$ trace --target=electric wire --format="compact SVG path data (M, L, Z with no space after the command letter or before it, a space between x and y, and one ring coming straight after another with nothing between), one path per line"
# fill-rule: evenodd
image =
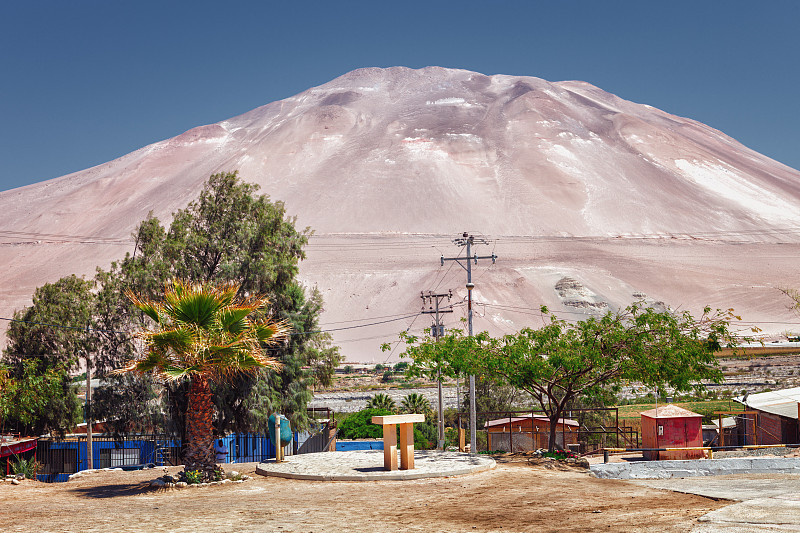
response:
M88 327L69 326L57 324L29 321L4 317L0 317L0 320L5 321L65 329L80 330L90 332L115 333L120 334L132 334L136 332L129 330L110 330ZM364 324L334 328L314 330L305 332L291 332L290 335L309 335L314 334L348 330L378 325L403 320L421 315L423 313L416 313L403 315L395 318Z

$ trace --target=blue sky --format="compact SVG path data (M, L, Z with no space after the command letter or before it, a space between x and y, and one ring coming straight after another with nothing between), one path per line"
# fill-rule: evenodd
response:
M771 1L586 1L406 1L272 2L72 0L68 1L5 0L0 8L0 191L88 168L200 125L217 122L323 83L358 67L399 65L417 68L432 65L467 69L489 74L531 75L553 81L578 78L625 98L707 123L748 146L800 170L800 3L795 0Z

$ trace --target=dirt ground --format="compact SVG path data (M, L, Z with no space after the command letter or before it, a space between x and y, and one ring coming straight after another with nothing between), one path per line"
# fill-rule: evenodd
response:
M491 471L459 477L409 481L363 482L314 482L265 477L254 474L256 463L236 465L240 472L251 474L254 478L243 483L174 490L148 488L149 481L163 474L163 469L128 472L107 471L90 474L65 483L47 484L28 480L17 486L0 482L0 521L3 531L61 531L236 532L313 532L346 531L395 532L401 531L494 532L627 531L688 531L699 516L730 503L697 496L646 488L620 481L593 478L583 469L531 464L525 459L511 459Z

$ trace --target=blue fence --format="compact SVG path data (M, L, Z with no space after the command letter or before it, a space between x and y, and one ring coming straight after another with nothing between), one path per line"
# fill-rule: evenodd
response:
M181 440L172 437L155 435L138 435L116 439L109 437L93 437L92 452L94 468L111 468L136 469L148 465L159 466L180 464ZM60 482L68 480L69 475L88 468L86 436L63 438L65 439L47 438L39 439L36 454L37 460L43 465L37 479L48 482ZM236 463L265 461L275 456L274 449L268 435L260 434L233 434L221 438L228 450L228 455L222 463ZM298 434L294 432L294 443L290 443L285 449L288 454L294 446L299 446Z

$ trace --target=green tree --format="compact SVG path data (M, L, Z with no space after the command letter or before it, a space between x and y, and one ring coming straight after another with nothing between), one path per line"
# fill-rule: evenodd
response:
M530 400L529 396L513 386L507 384L503 379L496 376L477 375L475 380L476 404L476 411L479 413L501 413L513 411L522 408L525 400ZM463 398L461 407L460 408L462 412L469 412L469 398L468 395Z
M0 364L0 432L7 429L13 429L24 434L41 434L51 431L61 433L78 422L79 408L74 387L70 382L64 369L58 366L41 370L37 359L28 359L18 363L15 376L7 366Z
M43 368L52 368L60 365L70 370L78 368L81 359L86 353L94 350L94 339L88 330L92 325L94 297L92 291L94 283L72 275L37 288L34 293L31 306L15 312L7 333L8 345L4 352L4 359L13 364L30 358L39 359Z
M382 409L387 410L391 412L395 412L396 406L395 401L388 395L384 393L379 393L370 398L366 403L366 408L378 409Z
M283 364L279 372L256 372L239 376L230 382L212 384L216 411L215 425L218 432L266 430L268 415L279 410L287 415L295 428L306 425L306 406L312 395L310 389L315 383L323 387L330 382L341 356L328 337L319 333L318 317L322 309L322 297L315 288L308 292L296 281L299 261L305 257L303 249L312 231L295 229L295 219L287 216L282 202L271 202L267 196L256 194L258 187L241 181L235 172L211 175L197 199L175 214L169 228L164 228L158 219L150 216L139 225L134 234L136 245L135 253L113 267L110 276L114 282L146 298L156 298L164 282L174 278L200 282L235 282L239 287L239 295L266 294L271 300L271 311L276 318L288 322L293 332L288 342L271 348L270 353ZM169 420L179 429L184 427L182 416L186 387L170 382L164 396ZM142 318L124 302L117 302L118 315L134 325Z
M121 371L143 374L151 372L168 381L185 380L189 382L188 405L186 414L188 441L185 465L187 471L201 470L206 479L212 478L216 467L213 449L213 401L210 382L225 382L242 373L248 373L260 368L277 368L280 364L264 352L263 346L276 344L286 337L285 324L268 319L258 319L251 316L266 307L268 301L264 297L236 298L240 288L234 284L216 285L174 281L171 285L165 286L164 303L140 300L129 292L133 304L156 323L156 330L141 332L147 350Z
M393 372L397 373L401 373L406 371L409 367L409 363L406 361L402 361L397 363L393 366Z
M71 276L37 289L32 306L17 313L8 334L9 344L4 357L15 373L17 363L27 357L39 358L42 371L59 360L68 371L76 371L88 352L94 376L105 379L95 394L93 418L107 420L116 432L156 430L158 425L185 438L185 411L188 389L185 383L169 382L162 387L147 376L115 376L107 373L135 355L137 350L132 332L140 329L148 318L123 295L128 289L144 299L158 299L166 282L175 278L201 283L236 282L240 295L266 294L272 303L271 311L276 319L288 321L294 333L288 342L270 348L270 354L284 363L279 372L257 372L241 375L227 383L211 383L216 409L214 422L218 431L264 430L268 415L279 410L288 416L296 428L304 426L311 386L329 384L341 356L329 337L319 333L318 317L322 309L322 297L315 288L308 291L296 281L299 261L304 258L303 248L312 232L295 229L295 219L286 215L284 204L256 194L257 186L242 182L234 172L212 175L196 200L174 214L174 220L167 229L151 214L134 230L135 251L106 270L98 269L94 280L87 281ZM72 424L64 419L59 425Z
M428 415L432 415L433 411L430 403L425 397L418 393L410 393L403 398L401 402L400 409L400 413L416 413Z
M702 388L702 380L718 382L723 378L714 353L724 345L735 346L735 340L729 330L730 320L734 317L731 311L713 312L708 307L698 320L688 313L659 312L639 305L633 305L619 313L610 313L573 324L559 319L542 310L551 320L540 329L525 328L516 334L494 339L484 332L472 338L451 332L444 342L418 341L412 337L406 353L423 368L429 368L432 362L443 358L454 367L479 375L493 376L530 394L550 419L549 449L555 449L557 424L570 403L578 398L596 398L607 393L609 386L624 380L638 381L648 386L668 385L679 391ZM444 353L437 344L449 346Z
M69 372L78 369L95 351L97 338L92 334L94 305L93 282L72 275L38 287L34 293L31 306L15 312L14 319L7 332L8 344L3 353L3 359L8 366L8 374L19 386L18 393L39 391L16 401L26 403L16 407L7 419L7 423L28 434L63 433L74 426L80 419L80 407L75 388L69 377Z

